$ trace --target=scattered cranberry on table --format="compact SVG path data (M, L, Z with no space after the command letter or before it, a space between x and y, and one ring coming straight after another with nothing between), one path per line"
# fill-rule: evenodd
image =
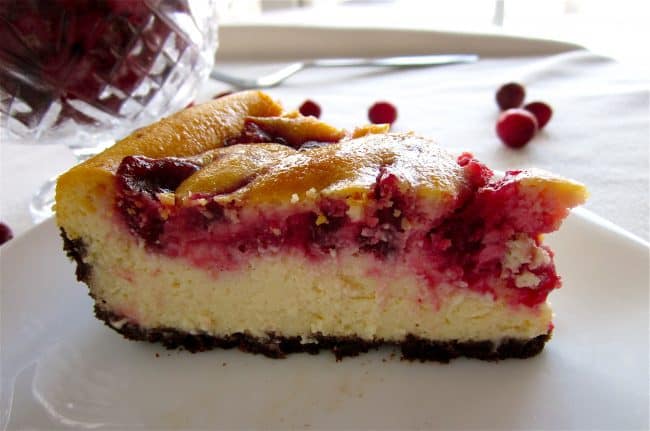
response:
M499 88L496 94L496 101L499 107L502 111L513 108L517 108L521 106L525 98L525 88L519 83L512 82L503 85Z
M319 105L315 102L309 99L306 99L299 108L299 112L304 116L312 116L318 118L320 118L321 113L321 109Z
M538 124L538 128L541 129L548 123L552 115L552 109L548 104L538 101L525 104L524 109L532 113L536 117Z
M536 132L544 127L549 121L552 115L552 110L549 105L543 102L539 101L532 102L525 105L521 108L525 98L525 89L520 83L511 82L501 86L497 91L496 96L496 100L502 112L497 121L496 130L498 136L504 144L513 148L519 148L527 144L534 136Z
M3 244L13 238L13 233L9 227L9 226L2 222L0 222L0 245Z
M370 107L368 111L368 117L370 121L374 124L391 124L395 122L397 118L397 111L396 107L392 104L388 102L380 101L382 102L377 102Z
M538 124L534 115L530 112L524 109L516 108L505 110L499 117L496 126L496 133L505 145L514 148L520 148L527 144L534 136L538 129Z

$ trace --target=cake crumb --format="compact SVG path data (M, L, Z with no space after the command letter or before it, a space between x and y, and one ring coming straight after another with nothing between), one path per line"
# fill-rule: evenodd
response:
M294 204L299 202L299 197L297 193L293 193L291 197L291 203L295 203Z
M305 196L310 199L315 199L317 196L317 190L313 187L312 186L305 194Z
M316 225L319 226L323 224L328 224L329 222L326 216L322 214L319 214L315 222Z
M157 193L156 196L160 202L164 205L169 206L174 206L175 204L176 198L174 193L172 192L160 192L162 193Z
M157 351L155 354L156 359L157 358L161 357L160 356L160 355Z
M518 288L528 288L533 289L538 288L541 281L541 279L530 271L525 270L520 274L515 277L515 286Z
M226 362L222 362L222 367L224 367L228 364Z
M346 213L350 218L353 221L358 221L362 219L363 213L363 209L361 205L350 201L348 203L348 208L346 212Z

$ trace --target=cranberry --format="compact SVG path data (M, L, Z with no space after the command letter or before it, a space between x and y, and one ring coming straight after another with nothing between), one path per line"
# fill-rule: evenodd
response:
M471 183L477 187L481 187L485 186L494 174L489 168L474 158L473 154L464 151L457 159L457 162L464 170Z
M496 126L496 133L505 145L515 148L522 147L530 141L538 129L537 121L534 115L523 109L515 108L504 111L498 118Z
M133 192L146 193L153 196L157 193L174 191L183 181L199 169L199 165L183 159L171 158L154 159L143 156L127 156L121 162L116 173L118 179L123 188Z
M368 117L371 122L375 124L391 124L395 122L397 118L397 111L396 107L392 104L388 102L380 101L382 102L377 102L370 107L368 111Z
M3 244L13 238L13 234L9 226L2 222L0 222L0 245Z
M117 205L131 231L145 240L150 245L156 244L159 237L163 230L164 221L160 215L161 204L158 200L157 193L174 191L183 181L199 169L198 165L186 160L174 158L153 159L143 156L127 156L121 162L116 173L118 192Z
M525 97L525 88L519 83L512 82L503 85L499 88L496 94L496 102L502 111L513 108L517 108L521 106Z
M321 108L317 103L313 101L308 99L308 100L304 101L302 105L299 108L299 112L304 116L312 116L320 119L321 112Z
M527 104L524 107L524 109L530 112L535 116L538 123L538 128L541 129L548 123L552 115L552 111L551 107L547 104L543 102L539 101L535 101Z
M108 0L107 5L111 12L126 17L135 27L139 27L146 23L149 11L145 2L137 1ZM181 5L181 2L177 3Z
M236 144L259 143L268 143L275 142L274 138L261 127L257 124L249 120L245 120L244 126L239 136L227 139L225 142L225 146L235 145Z

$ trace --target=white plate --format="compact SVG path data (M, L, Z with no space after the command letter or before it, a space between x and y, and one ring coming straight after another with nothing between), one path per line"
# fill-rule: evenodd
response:
M548 237L566 286L551 296L556 314L554 337L540 356L527 360L510 360L492 363L461 359L448 364L402 362L387 349L336 363L332 355L294 355L283 361L231 351L217 350L200 354L165 350L158 345L126 341L94 318L86 287L73 280L73 267L64 256L52 219L2 248L1 270L2 366L2 429L100 428L179 428L230 429L271 428L348 429L371 428L397 429L424 428L648 429L648 284L648 245L584 210L570 215L560 233Z

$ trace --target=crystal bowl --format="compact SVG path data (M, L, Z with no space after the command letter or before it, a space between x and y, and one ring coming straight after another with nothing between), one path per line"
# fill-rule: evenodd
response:
M97 146L103 135L111 140L136 128L184 107L193 99L212 68L218 43L216 6L213 0L0 0L0 126L12 141L24 143L63 143L72 149Z

